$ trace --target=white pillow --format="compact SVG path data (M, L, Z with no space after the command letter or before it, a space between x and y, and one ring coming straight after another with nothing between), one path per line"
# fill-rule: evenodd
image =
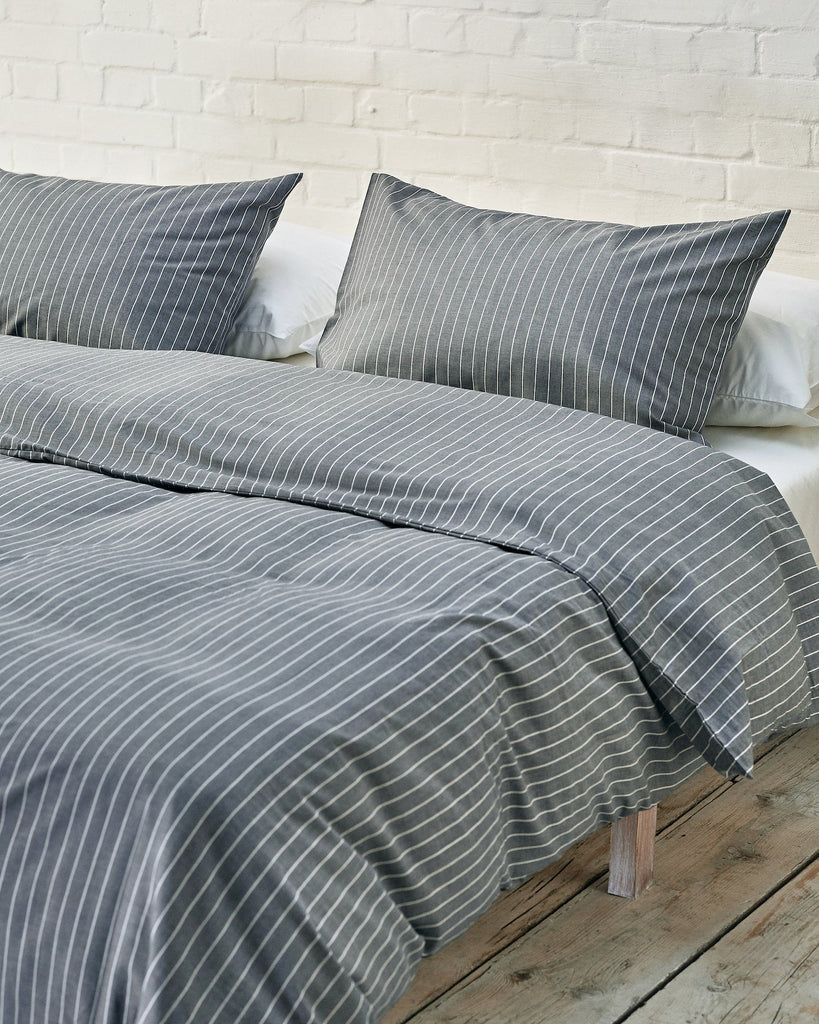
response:
M720 373L713 402L706 423L717 426L819 426L819 281L764 270L750 300L748 312Z
M314 352L327 321L334 310L337 290L352 240L322 230L280 221L264 246L251 279L250 286L223 351L227 355L265 359L286 357L302 349Z

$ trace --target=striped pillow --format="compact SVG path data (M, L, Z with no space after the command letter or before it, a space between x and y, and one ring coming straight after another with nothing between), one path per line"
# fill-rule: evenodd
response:
M699 441L719 370L745 313L751 292L787 221L788 210L727 222L644 227L567 220L471 208L380 173L372 177L334 311L317 350L319 365L420 380L535 399L596 412Z
M104 348L191 349L220 352L240 306L258 256L300 174L292 174L270 180L185 186L111 184L0 171L0 333Z

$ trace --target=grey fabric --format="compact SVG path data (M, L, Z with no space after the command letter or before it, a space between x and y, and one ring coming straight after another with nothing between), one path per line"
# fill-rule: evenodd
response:
M372 178L339 292L336 310L321 339L317 359L321 366L417 379L534 399L596 412L699 441L719 370L744 315L753 286L769 258L789 215L786 210L730 222L639 227L567 220L470 208L381 173Z
M730 773L749 770L752 742L819 713L819 573L785 504L763 474L710 449L604 417L529 401L415 382L179 352L105 351L10 339L0 343L0 963L0 1020L23 1024L195 1024L376 1023L408 983L420 957L461 932L495 897L601 823L657 801L708 760Z
M182 186L111 184L0 171L0 333L108 348L222 350L243 299L260 252L300 174L260 181Z

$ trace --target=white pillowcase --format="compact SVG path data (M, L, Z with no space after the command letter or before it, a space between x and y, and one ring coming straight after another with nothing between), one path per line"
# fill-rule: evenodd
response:
M764 270L750 300L748 312L735 341L724 362L706 424L718 426L819 426L819 281Z
M337 291L352 240L322 230L280 221L264 246L253 274L248 292L223 351L227 355L264 359L288 357L301 349L314 352L327 321L334 310Z

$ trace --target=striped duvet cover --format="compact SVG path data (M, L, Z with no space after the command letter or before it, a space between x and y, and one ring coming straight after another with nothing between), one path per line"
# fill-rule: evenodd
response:
M535 402L349 372L270 365L198 353L96 350L5 338L0 346L0 1018L1 1024L254 1024L375 1022L408 984L419 959L459 933L495 898L601 823L656 802L707 761L730 776L750 773L753 743L787 725L808 722L819 714L819 576L798 528L766 476L706 447L603 417Z

